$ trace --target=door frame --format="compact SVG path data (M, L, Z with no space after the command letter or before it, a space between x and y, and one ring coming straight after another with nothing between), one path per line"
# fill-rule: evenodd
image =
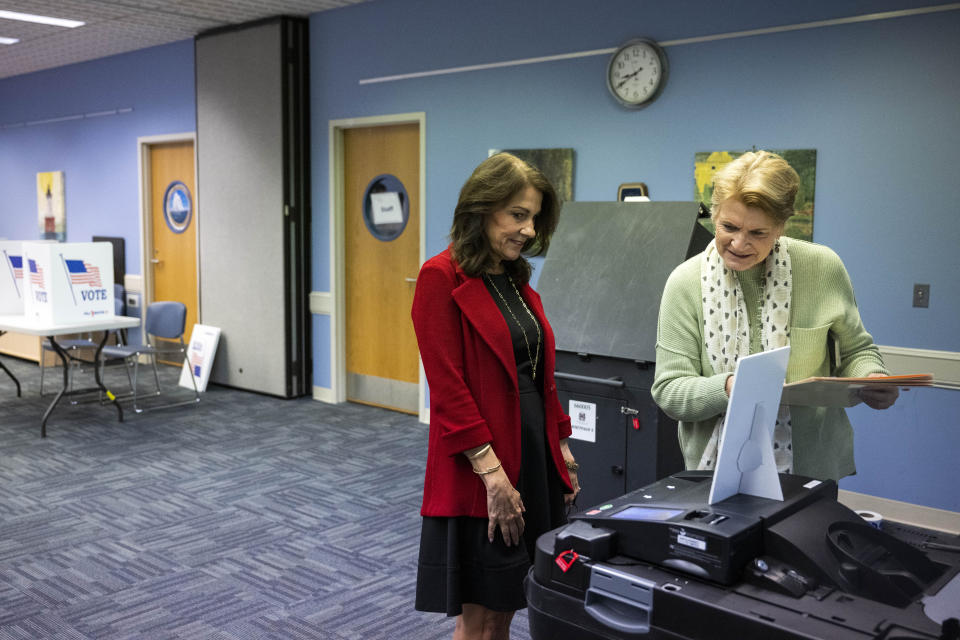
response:
M199 187L196 136L195 132L179 133L137 137L137 148L139 187L140 235L141 267L141 280L139 289L141 294L142 313L141 326L146 318L145 307L153 301L154 287L152 270L148 268L149 258L153 251L152 234L152 203L150 189L150 148L155 145L180 142L192 142L194 157L194 192L192 196L194 211L193 217L196 253L196 276L197 287L196 314L197 322L202 322L200 302L200 289L199 232L200 219L197 209Z
M311 312L330 315L330 359L331 387L329 396L320 399L336 403L345 402L347 390L345 328L346 305L345 294L345 261L344 134L347 129L406 124L417 124L419 128L419 221L419 267L425 261L426 202L425 133L426 116L424 111L387 115L329 120L329 196L330 200L329 231L330 280L328 296L316 295L311 296ZM420 422L428 422L428 411L426 407L425 378L421 361L419 368L418 400Z

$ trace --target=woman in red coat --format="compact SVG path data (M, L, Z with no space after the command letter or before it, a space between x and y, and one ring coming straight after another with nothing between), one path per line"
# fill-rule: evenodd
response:
M501 152L482 162L463 186L455 211L449 248L426 262L420 270L411 314L430 391L430 432L424 491L416 609L457 616L454 638L507 639L514 611L526 606L521 583L532 561L537 536L564 523L566 508L579 492L575 462L565 439L571 434L570 420L559 403L554 378L554 338L538 296L528 284L532 268L523 256L543 254L558 221L559 205L554 189L541 172L512 155Z

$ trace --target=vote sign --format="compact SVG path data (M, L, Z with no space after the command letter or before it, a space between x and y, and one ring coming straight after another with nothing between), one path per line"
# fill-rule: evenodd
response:
M24 298L24 314L46 324L65 324L114 315L113 248L109 242L65 243L47 243L25 242L23 246L23 269L27 292Z

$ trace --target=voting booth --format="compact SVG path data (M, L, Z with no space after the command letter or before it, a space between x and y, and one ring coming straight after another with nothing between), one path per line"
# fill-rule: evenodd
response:
M3 266L0 272L0 315L21 315L24 311L24 303L25 293L22 242L18 241L0 240L0 252L3 258Z
M66 324L115 315L113 271L113 246L107 242L63 243L22 242L22 265L26 290L23 307L24 315L43 324Z
M556 381L561 404L571 417L573 432L569 444L579 464L583 490L577 502L583 505L615 497L684 468L677 438L677 425L654 404L650 391L654 377L656 329L660 300L667 277L685 259L702 251L713 236L697 222L699 209L697 202L566 202L536 286L556 337Z

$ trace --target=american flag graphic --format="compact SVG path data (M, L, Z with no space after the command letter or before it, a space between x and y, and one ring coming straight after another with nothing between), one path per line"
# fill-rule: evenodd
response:
M99 267L81 260L73 260L67 259L65 261L71 282L74 285L87 284L92 287L102 287Z
M189 360L194 377L201 377L202 357L202 351L197 351L191 350L189 356Z
M15 279L22 279L23 277L22 256L9 255L8 258L10 262L13 269Z
M30 280L31 284L43 289L45 288L42 268L37 264L35 260L28 259L28 263L30 274Z

